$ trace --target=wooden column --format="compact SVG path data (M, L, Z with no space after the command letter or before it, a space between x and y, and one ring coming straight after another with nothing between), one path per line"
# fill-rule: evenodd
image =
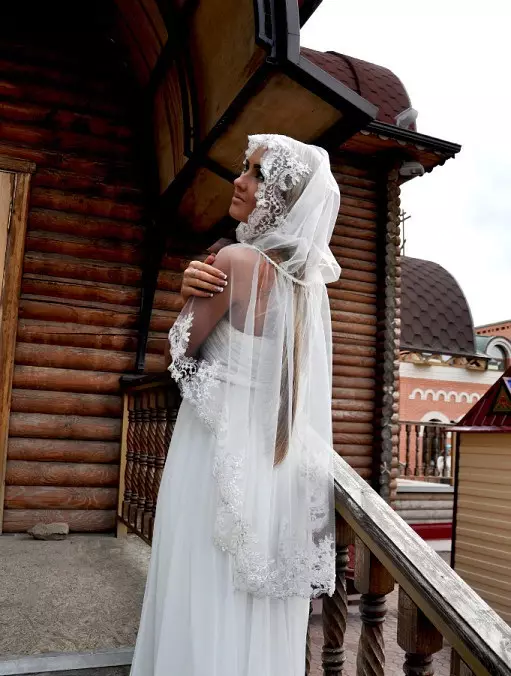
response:
M2 532L8 436L15 348L18 319L18 309L25 243L31 175L35 170L35 165L31 163L0 157L0 171L4 178L0 187L5 208L4 222L0 224L0 230L5 234L0 239L2 250L0 277L0 533Z
M443 637L423 613L400 587L399 594L397 640L399 645L406 653L403 671L408 676L434 676L433 654L441 650L443 643Z
M324 644L322 656L324 676L336 676L342 674L346 657L345 658L344 641L347 621L348 607L348 602L346 584L346 574L349 562L349 545L353 543L354 537L352 530L341 517L337 516L336 529L337 533L336 570L336 584L334 593L331 597L325 596L323 600L323 622Z
M400 329L399 306L400 270L399 261L400 231L400 201L399 174L397 168L390 168L385 177L385 186L380 203L380 212L383 216L379 225L378 240L378 282L379 292L377 310L377 319L376 396L375 403L376 413L374 431L373 466L372 486L386 500L390 502L392 489L392 472L397 452L399 429L398 405L399 401L399 343Z
M129 421L128 396L124 394L123 401L123 411L120 456L119 483L118 494L117 513L118 517L124 515L124 509L126 490L127 462L128 451L127 444ZM125 537L128 531L126 525L118 519L116 526L116 531L117 537Z
M355 580L355 586L361 594L360 607L362 626L357 656L357 676L384 676L385 657L383 631L383 623L387 612L385 596L394 589L394 580L384 567L369 550L364 543L357 538L356 547Z

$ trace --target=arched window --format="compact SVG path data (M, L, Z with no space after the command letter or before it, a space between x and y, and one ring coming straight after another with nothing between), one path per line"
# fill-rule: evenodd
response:
M505 348L501 345L497 344L493 344L488 346L487 353L489 357L490 355L491 360L490 364L493 369L501 371L504 371L508 362L509 355Z

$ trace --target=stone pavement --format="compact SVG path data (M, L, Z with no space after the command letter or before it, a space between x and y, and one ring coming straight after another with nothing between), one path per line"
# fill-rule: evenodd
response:
M397 590L387 597L387 605L388 611L384 627L385 653L386 657L385 672L386 676L398 676L403 673L404 651L398 646L396 638L397 634L397 608L398 594ZM358 603L349 605L347 629L345 639L346 661L343 676L356 676L356 657L361 624L359 616ZM323 642L321 615L313 615L311 627L312 653L311 676L323 676L321 664L321 653ZM450 676L450 648L447 646L434 656L435 676Z

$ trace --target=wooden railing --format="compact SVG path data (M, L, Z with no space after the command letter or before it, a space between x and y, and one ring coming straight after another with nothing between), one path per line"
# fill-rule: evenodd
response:
M403 670L405 674L428 676L434 675L433 655L442 648L445 640L452 649L452 676L511 676L511 629L399 516L344 460L335 455L334 471L337 518L337 545L336 588L333 596L322 598L322 619L324 640L322 663L324 676L342 676L345 657L344 641L348 614L348 598L346 584L350 548L355 547L355 586L360 595L360 615L362 622L357 655L357 676L383 676L385 672L385 647L383 629L386 613L386 596L399 586L397 642L405 652ZM158 489L166 453L173 430L179 398L168 376L139 378L125 385L125 411L123 427L123 470L118 515L121 533L131 530L150 542ZM310 673L311 645L308 637L306 673Z
M141 537L147 542L151 543L157 498L166 458L176 419L180 401L178 390L168 373L156 376L125 377L120 381L124 391L124 404L123 427L121 450L121 478L118 503L118 534L128 529Z
M456 445L456 433L450 430L456 425L435 422L401 421L399 439L399 456L400 477L405 478L412 478L429 481L439 481L452 482L454 475L454 456Z

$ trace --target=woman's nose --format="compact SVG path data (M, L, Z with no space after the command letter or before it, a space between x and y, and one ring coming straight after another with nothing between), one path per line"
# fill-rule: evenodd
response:
M242 174L236 178L233 182L234 186L240 190L244 190L245 188L244 174Z

